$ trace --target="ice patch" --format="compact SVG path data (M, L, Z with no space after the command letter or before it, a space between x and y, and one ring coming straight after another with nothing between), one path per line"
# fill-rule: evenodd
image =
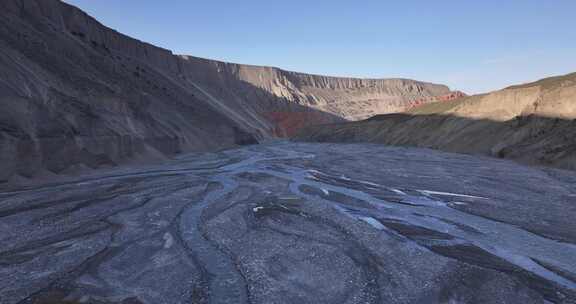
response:
M427 194L449 196L460 197L471 198L484 199L488 199L488 198L476 196L460 194L451 193L447 192L443 192L426 190L416 190L419 192L423 194Z
M463 202L453 201L455 202L450 202L450 204L455 205L467 205L465 204L467 203Z
M380 185L367 181L360 181L361 183L374 187L380 187Z
M397 194L403 195L407 195L406 193L400 190L394 188L390 188L389 190Z
M375 228L379 230L381 230L385 229L385 226L384 226L377 220L371 217L359 217L359 219L367 223Z
M260 211L261 210L265 208L261 206L257 206L259 207L254 207L252 210L254 211L252 212L256 212L255 213Z

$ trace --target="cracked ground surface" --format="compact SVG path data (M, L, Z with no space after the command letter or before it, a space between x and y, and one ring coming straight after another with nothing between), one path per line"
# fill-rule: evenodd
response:
M281 142L213 153L190 154L161 165L117 169L32 188L0 192L0 304L27 303L414 303L576 303L576 172L525 167L506 161L419 149L397 148L365 144L310 144Z

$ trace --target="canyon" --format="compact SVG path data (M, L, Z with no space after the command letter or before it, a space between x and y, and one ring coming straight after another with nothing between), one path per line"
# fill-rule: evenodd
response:
M378 115L362 121L312 126L300 132L295 138L299 140L318 142L366 142L436 149L453 152L490 156L515 160L529 165L543 165L572 170L576 170L576 73L547 78L534 82L510 87L490 93L471 96L445 102L427 104L399 114Z
M544 79L472 97L443 85L407 79L365 79L304 74L272 67L237 64L177 54L127 36L105 26L81 10L58 0L0 0L0 304L214 304L227 303L274 304L483 303L576 304L576 87L576 73Z
M48 178L61 174L68 174L125 163L146 163L189 151L209 151L265 141L272 138L293 136L300 128L309 125L365 118L378 114L402 111L418 104L449 98L455 94L446 86L404 79L361 79L320 76L285 71L277 68L234 64L181 55L126 36L106 27L79 9L57 0L4 0L0 14L0 99L2 106L0 117L0 182L21 182L33 178Z

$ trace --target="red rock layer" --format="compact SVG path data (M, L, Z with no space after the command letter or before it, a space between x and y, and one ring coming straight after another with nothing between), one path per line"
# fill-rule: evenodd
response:
M407 110L412 109L425 104L436 102L445 102L455 100L466 96L468 95L460 91L452 91L451 93L443 95L430 97L418 99L410 102L407 108Z

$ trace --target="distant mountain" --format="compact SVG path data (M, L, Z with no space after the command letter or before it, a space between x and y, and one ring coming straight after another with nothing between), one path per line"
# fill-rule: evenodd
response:
M423 147L448 151L487 155L517 160L526 163L554 166L559 168L576 169L576 73L548 78L535 82L511 87L487 94L477 95L441 103L433 103L416 108L406 113L375 116L365 121L311 127L301 131L296 137L300 140L330 142L366 142Z
M217 149L256 142L271 137L291 135L303 126L361 118L377 114L404 110L423 100L427 102L453 94L446 86L403 79L372 80L318 76L284 71L276 68L241 65L176 55L169 51L126 36L106 27L77 8L57 0L2 0L0 20L0 182L16 178L26 178L42 174L65 173L80 169L114 165L131 160L147 160L165 157L179 152Z

